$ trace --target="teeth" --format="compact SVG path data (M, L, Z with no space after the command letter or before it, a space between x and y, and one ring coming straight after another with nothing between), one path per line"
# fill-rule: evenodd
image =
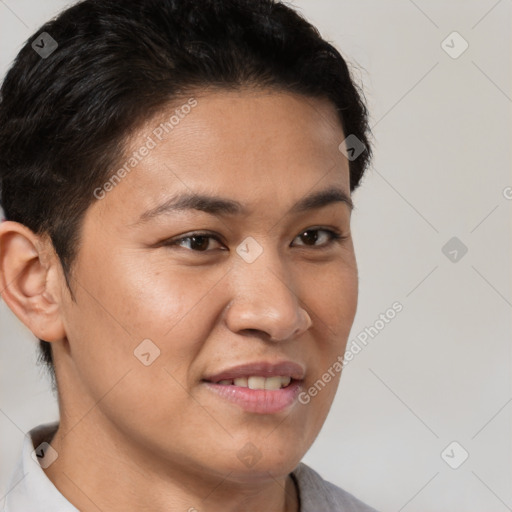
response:
M286 377L281 377L281 386L283 387L287 387L290 383L292 379L288 376Z
M248 387L251 389L256 390L260 390L265 389L265 380L267 380L263 377L256 376L252 376L248 378Z
M289 385L291 381L291 377L287 376L275 376L267 378L260 376L251 376L249 377L243 377L232 380L228 379L219 381L218 384L225 385L233 385L241 387L247 387L254 390L277 390Z
M265 379L264 386L266 390L273 390L280 389L282 385L282 378L279 376L274 376L276 377L272 377Z

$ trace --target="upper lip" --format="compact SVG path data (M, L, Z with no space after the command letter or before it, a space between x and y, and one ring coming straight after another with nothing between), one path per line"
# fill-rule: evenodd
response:
M305 372L304 368L299 364L291 361L284 361L276 363L272 363L260 361L235 366L204 378L203 380L215 383L224 380L230 380L243 377L256 376L268 377L279 376L291 377L292 379L301 380L304 378Z

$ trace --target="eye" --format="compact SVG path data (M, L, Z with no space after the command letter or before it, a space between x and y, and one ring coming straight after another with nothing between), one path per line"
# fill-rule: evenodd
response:
M184 247L196 252L206 252L210 250L214 250L210 247L210 241L215 241L220 244L219 238L207 233L193 233L187 236L165 242L164 245L169 246L177 246Z
M209 233L196 232L180 238L164 241L161 245L169 247L182 247L190 250L194 252L210 252L216 249L222 249L223 244L218 237ZM326 248L337 242L345 240L349 236L344 236L337 232L330 229L322 228L310 228L301 232L295 239L299 239L303 243L295 244L303 247ZM218 247L212 247L212 242L217 243Z
M295 238L300 240L305 243L297 245L316 247L325 247L329 246L338 241L346 240L349 236L344 236L337 232L329 229L315 228L311 228L304 231L299 235ZM324 243L316 244L319 240Z

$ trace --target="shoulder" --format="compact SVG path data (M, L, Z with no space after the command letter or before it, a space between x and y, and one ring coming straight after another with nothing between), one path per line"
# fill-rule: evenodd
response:
M300 512L377 512L375 509L364 503L348 492L325 480L315 471L305 464L301 462L292 473L298 486L301 505Z

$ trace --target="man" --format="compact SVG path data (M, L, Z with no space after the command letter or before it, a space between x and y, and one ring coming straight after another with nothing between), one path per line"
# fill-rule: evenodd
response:
M0 225L0 287L4 301L38 339L58 394L60 420L33 429L26 438L23 455L6 500L6 511L172 510L305 512L374 510L300 462L320 431L336 393L344 350L357 308L358 275L350 229L351 193L358 185L371 156L366 109L341 55L293 10L277 1L85 1L78 3L41 28L20 52L2 85L0 161L1 201L7 220ZM327 373L330 377L319 391L314 384Z

